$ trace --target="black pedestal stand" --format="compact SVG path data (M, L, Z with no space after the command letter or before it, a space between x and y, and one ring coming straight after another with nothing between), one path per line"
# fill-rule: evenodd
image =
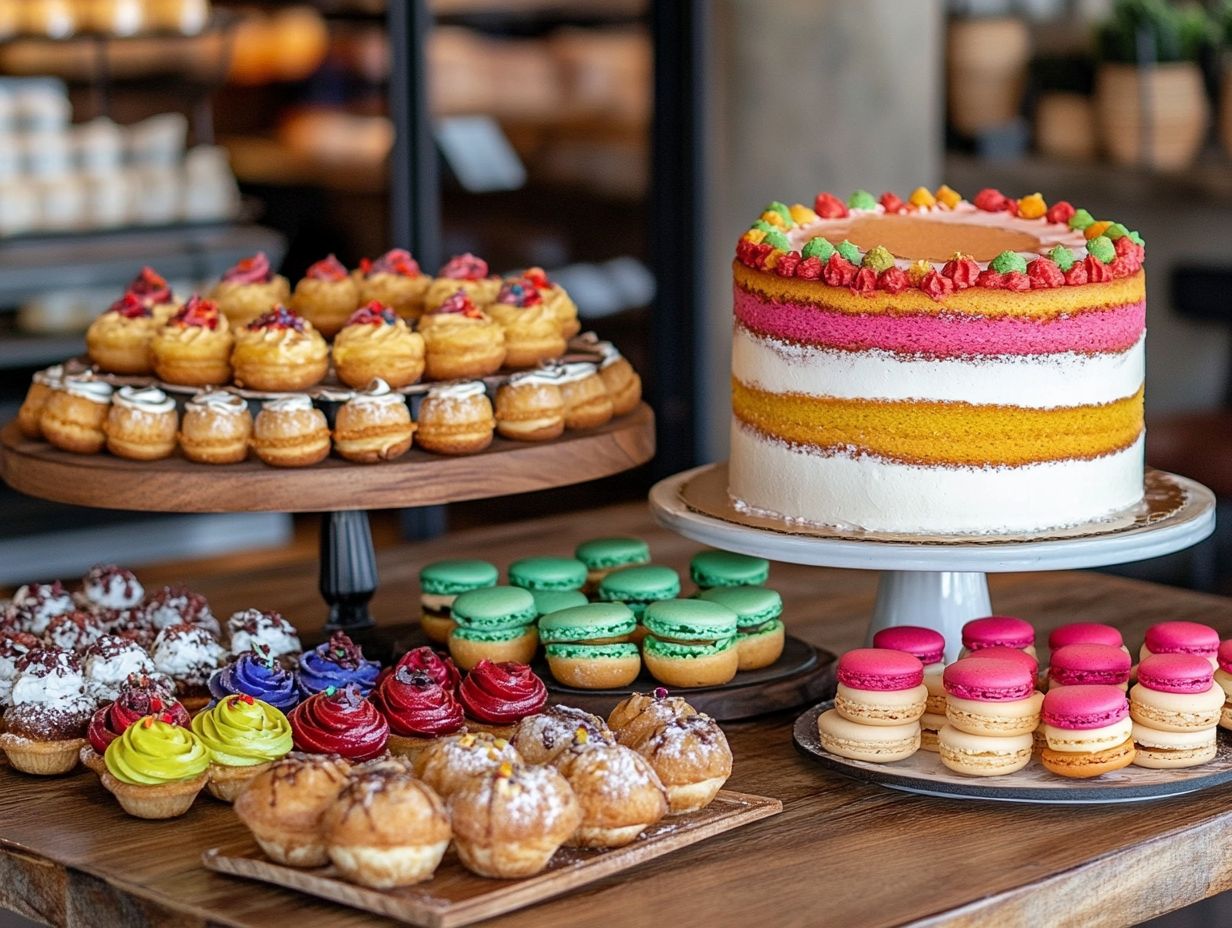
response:
M349 632L370 628L375 624L367 605L378 587L378 575L368 515L364 510L323 513L320 532L320 593L330 608L326 631L341 630Z

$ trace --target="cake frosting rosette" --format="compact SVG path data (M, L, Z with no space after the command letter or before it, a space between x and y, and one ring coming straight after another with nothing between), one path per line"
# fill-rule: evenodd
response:
M105 750L102 782L128 814L139 818L160 819L175 817L186 812L208 779L209 753L204 745L191 729L172 723L166 716L157 717L150 715L142 718L127 727Z
M464 711L451 690L445 687L426 672L399 665L392 673L384 677L372 695L372 701L388 722L390 732L388 746L392 753L413 758L437 737L458 732L464 725Z
M132 571L115 565L96 565L87 572L82 581L81 598L89 605L101 610L117 610L133 608L141 603L145 594L144 588Z
M376 757L385 752L390 726L374 705L366 698L358 685L352 684L340 689L331 687L310 697L292 710L289 716L295 748L305 752L319 754L335 754L352 761L365 761Z
M287 712L300 702L301 696L294 673L279 665L267 646L259 644L252 650L241 654L232 662L214 673L207 683L212 698L220 701L231 695L248 695L259 699L283 712Z
M361 648L357 645L343 632L334 632L328 642L301 654L298 663L298 681L302 693L306 697L322 692L331 687L338 689L354 684L364 696L369 695L376 683L379 672L379 665L377 661L365 659Z
M43 639L48 646L60 648L81 655L104 634L104 627L100 619L92 613L83 611L75 611L54 617L49 623Z
M164 586L149 596L144 606L145 618L157 632L170 625L186 624L204 627L217 637L221 631L218 621L213 615L207 599L202 595L183 587L173 586Z
M267 703L250 695L228 695L212 707L193 718L191 728L208 750L210 759L210 776L208 788L212 795L224 801L232 801L254 776L291 751L293 742L289 721L281 711Z
M189 712L174 698L172 690L164 683L150 676L134 674L113 701L99 707L92 716L87 729L87 744L81 748L79 756L83 764L101 775L104 768L103 757L108 746L133 723L146 716L158 716L172 724L188 728L190 724Z
M442 655L430 646L422 646L410 650L399 659L393 668L388 668L381 673L381 680L399 669L404 668L409 671L425 673L439 685L452 693L456 693L461 682L461 674L451 657Z
M51 620L57 616L71 612L76 608L72 598L59 581L48 584L29 584L18 587L5 611L5 625L12 629L38 635L44 634Z
M177 695L190 711L203 707L209 700L207 684L210 676L223 665L226 654L225 650L205 628L184 624L167 626L157 636L150 651L156 670L169 676L175 683Z
M228 617L227 624L231 654L237 655L256 650L258 645L265 645L275 659L287 655L298 655L303 649L294 626L278 612L253 609L245 609Z
M11 693L16 674L17 663L30 651L43 647L39 638L27 632L17 631L6 631L0 635L0 708L7 708L11 703Z
M515 725L523 718L539 711L546 704L547 694L544 682L525 664L482 660L466 676L459 689L459 698L471 729L490 732L501 737L510 737Z
M87 648L82 657L87 693L100 702L116 699L133 675L154 675L156 671L154 663L142 646L131 639L114 635L102 635ZM162 680L168 687L173 686L168 678L162 676Z

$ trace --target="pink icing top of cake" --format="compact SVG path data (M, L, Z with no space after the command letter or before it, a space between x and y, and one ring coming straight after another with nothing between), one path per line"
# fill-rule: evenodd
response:
M1213 628L1204 624L1186 621L1172 621L1155 624L1148 629L1145 636L1145 645L1152 654L1191 654L1209 657L1215 655L1220 645L1218 634Z
M916 658L901 651L882 648L862 648L846 652L840 657L837 672L838 682L850 688L869 691L894 691L910 689L923 683L923 664Z
M901 651L912 655L925 665L943 661L945 642L943 635L933 629L916 626L897 626L880 630L874 635L873 642L874 647Z
M1100 644L1075 644L1062 647L1052 652L1049 670L1050 679L1064 687L1089 684L1116 685L1127 682L1132 662L1130 655L1120 647Z
M1145 688L1161 692L1195 694L1207 692L1213 685L1213 670L1208 659L1200 655L1176 653L1172 654L1154 654L1141 661L1138 668L1138 683Z
M1052 727L1071 730L1092 730L1112 725L1127 717L1129 713L1128 701L1124 693L1116 687L1101 685L1074 685L1051 690L1046 694L1041 711L1042 722Z
M1112 626L1100 623L1071 623L1054 629L1049 635L1048 644L1051 652L1072 645L1085 645L1090 644L1107 645L1119 648L1124 644L1120 631Z
M1221 643L1218 652L1217 659L1221 669L1228 673L1232 673L1232 638Z
M943 674L943 685L947 694L957 698L985 702L1015 701L1028 698L1035 692L1035 676L1019 663L1013 661L975 657L968 657L948 665Z
M962 644L969 650L974 651L985 648L999 646L1014 648L1024 648L1034 644L1034 629L1029 623L1019 618L1007 616L989 616L970 621L962 627Z
M974 655L982 659L1009 661L1025 669L1028 673L1035 675L1038 671L1039 664L1037 659L1030 654L1017 648L1000 646L979 649Z

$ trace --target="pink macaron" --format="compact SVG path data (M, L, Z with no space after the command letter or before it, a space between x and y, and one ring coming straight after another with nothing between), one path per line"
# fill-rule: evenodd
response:
M1108 685L1120 687L1128 682L1132 661L1130 656L1122 647L1102 644L1072 644L1060 648L1052 652L1049 669L1049 678L1052 685L1063 687L1086 685Z
M912 655L925 665L941 662L944 657L945 639L939 632L930 628L915 626L897 626L880 630L873 637L873 647L901 651Z
M1025 649L1034 647L1035 629L1027 622L1018 618L1007 616L990 616L969 621L962 627L962 645L970 652L996 646Z
M1217 654L1217 660L1221 669L1226 673L1232 674L1232 639L1228 639L1220 644Z
M971 656L983 659L990 659L1010 661L1024 668L1034 676L1038 671L1038 659L1031 654L1025 651L1015 648L1000 646L980 649Z
M1071 623L1054 629L1049 635L1048 642L1050 652L1072 645L1098 644L1120 648L1124 645L1123 636L1119 630L1109 625L1100 623Z
M1212 666L1205 657L1194 654L1155 654L1142 660L1138 666L1138 682L1142 687L1159 692L1187 694L1208 692L1214 684Z
M1201 623L1185 621L1169 621L1151 626L1146 633L1140 659L1144 659L1150 655L1171 654L1187 654L1201 656L1214 663L1220 643L1218 633L1211 627Z
M846 652L839 659L837 671L838 682L849 688L870 691L889 691L908 690L920 685L923 680L923 664L915 657L902 651L883 648L861 648Z
M1115 687L1099 685L1074 685L1051 690L1045 696L1041 712L1041 720L1046 724L1055 728L1071 730L1087 730L1107 727L1127 718L1129 714L1129 703L1125 693Z
M971 657L962 659L947 666L943 674L943 684L947 695L960 699L983 702L1000 702L1027 699L1035 692L1035 677L1027 668L1013 661Z

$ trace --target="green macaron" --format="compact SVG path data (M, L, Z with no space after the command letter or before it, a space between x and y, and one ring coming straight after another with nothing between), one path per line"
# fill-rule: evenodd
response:
M729 608L718 603L697 599L673 599L651 603L646 608L641 619L648 633L660 643L676 643L692 647L697 645L718 646L719 651L734 644L738 626L738 615Z
M538 613L542 616L564 609L586 605L588 600L585 594L575 590L558 591L554 590L530 590Z
M575 550L575 557L590 570L606 570L622 567L650 563L650 552L648 544L639 538L620 536L593 539L579 544Z
M459 625L451 631L451 636L461 640L488 644L512 641L528 634L532 633L533 629L527 625L519 625L506 628L487 628L467 627Z
M622 603L609 602L583 605L558 611L542 617L539 624L540 640L546 645L555 644L589 642L618 638L632 634L636 627L636 620L632 611Z
M496 586L462 593L453 602L450 615L460 628L487 631L520 628L533 623L538 614L532 595L527 590L509 586Z
M635 616L640 616L647 603L676 598L680 592L680 577L673 569L659 565L644 565L619 569L604 577L597 590L598 599L605 602L622 602L629 606Z
M696 554L690 561L690 574L693 581L700 589L761 585L767 581L769 574L769 563L767 559L718 550L708 550Z
M720 604L732 610L737 616L738 629L742 633L750 633L760 630L761 626L779 619L783 610L782 600L778 592L761 586L742 586L738 587L720 587L707 590L699 594L698 599Z
M499 581L499 572L495 565L483 560L468 560L461 559L441 561L425 565L420 572L420 582L423 593L433 595L455 595L482 588L495 586Z
M594 661L613 660L626 660L638 657L639 653L637 644L627 642L623 643L610 643L598 645L575 643L554 643L545 645L545 654L550 659Z
M580 590L587 580L587 567L581 561L571 558L540 556L521 559L510 564L508 571L510 584L529 590L557 591Z

